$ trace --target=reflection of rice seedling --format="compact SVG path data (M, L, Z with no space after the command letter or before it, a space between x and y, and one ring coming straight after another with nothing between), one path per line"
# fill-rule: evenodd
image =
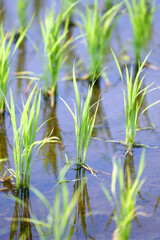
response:
M87 43L87 49L90 57L89 70L89 76L91 80L98 79L101 73L104 57L106 55L106 51L110 40L111 34L114 28L117 18L115 18L115 17L119 10L122 4L115 5L102 16L101 15L98 10L97 2L96 0L93 9L93 14L91 9L87 6L86 9L86 17L85 15L81 13L81 15L83 22L86 35Z
M36 87L35 85L25 104L22 100L23 106L23 111L19 113L21 114L19 127L18 129L17 125L14 102L13 97L11 91L10 98L11 96L10 104L10 108L8 104L9 103L6 103L9 110L11 116L11 120L13 128L14 139L13 144L13 149L15 169L16 185L17 188L20 188L21 184L24 187L29 187L30 179L31 167L31 163L33 151L34 148L39 145L41 146L48 142L55 142L59 140L56 137L46 138L40 141L36 141L36 136L38 129L38 122L40 106L41 97L41 93L36 92ZM32 99L33 99L33 102L31 106L31 103ZM34 93L35 94L34 99L33 97Z
M13 209L13 214L12 218L8 218L7 220L11 222L10 229L11 229L10 236L11 239L33 239L32 226L33 228L32 223L28 222L26 222L24 223L23 219L24 215L27 219L29 219L33 210L32 211L32 206L30 197L30 193L29 189L25 188L22 188L20 189L12 191L13 196L12 197L15 201L15 205Z
M76 3L73 3L64 13L62 9L57 17L55 17L55 13L53 8L48 12L47 13L45 18L45 22L40 21L42 34L44 43L44 56L42 57L39 51L35 45L34 43L35 48L40 56L41 60L44 65L44 72L45 90L45 94L50 96L51 102L51 106L55 105L54 104L54 98L56 94L57 88L57 82L59 73L62 66L62 65L66 59L66 51L68 47L68 45L72 42L72 38L66 41L67 37L69 20L69 17L67 17L72 8L74 7ZM64 19L66 20L65 23L63 31L61 28L64 20Z
M24 30L27 24L27 8L30 1L31 0L17 0L17 7L19 20L20 26L20 31Z
M126 7L127 7L132 25L134 37L134 45L136 61L137 66L139 61L140 61L141 53L142 48L146 48L148 44L153 19L153 15L156 9L155 6L155 1L143 0L138 0L140 1L135 0L131 0L132 4L127 0L125 0Z
M33 191L44 204L47 208L48 212L47 219L42 221L37 220L36 218L32 219L22 219L25 221L29 221L35 224L36 227L39 233L40 239L46 240L44 239L46 239L44 235L45 229L48 229L51 234L53 234L53 239L57 240L66 239L70 239L71 231L70 233L70 228L72 228L72 212L76 203L77 203L80 193L80 189L77 190L77 191L72 198L70 202L69 199L69 193L66 185L64 181L62 184L58 186L55 195L54 205L52 206L45 197L45 196L36 189L32 187L31 188Z
M152 106L160 102L160 100L155 102L147 107L140 113L141 108L145 95L149 92L153 90L154 89L148 90L148 89L152 84L144 88L142 88L142 84L144 80L145 76L145 74L140 80L140 75L143 68L149 55L148 53L147 57L144 60L139 66L138 71L136 75L134 80L133 77L132 68L130 75L127 66L126 67L126 75L127 87L125 87L125 85L123 75L120 66L116 57L113 52L112 52L118 68L123 84L124 98L125 113L126 129L126 136L124 144L127 146L127 150L130 154L132 150L132 147L137 144L135 144L135 136L138 129L139 122L140 118L144 112Z
M107 198L110 202L111 204L114 208L114 217L116 224L116 230L115 230L113 235L113 239L122 240L128 240L130 235L131 225L133 218L136 217L136 213L137 207L135 207L137 195L144 182L144 180L140 180L143 171L144 165L145 152L143 150L142 152L141 159L140 161L138 173L133 183L132 182L130 172L128 168L127 173L127 179L125 183L124 178L124 173L122 169L122 167L120 163L117 165L116 161L113 161L113 169L112 176L111 191L112 195L111 196L105 187L103 187L103 189L105 194ZM116 185L118 179L119 189L119 193L117 197L116 191Z
M77 191L80 191L79 198L75 206L74 216L73 221L73 225L71 229L70 233L72 236L71 240L72 239L75 239L76 237L74 234L75 231L77 236L79 235L79 228L76 226L81 226L81 229L82 227L84 237L82 237L82 232L81 234L81 238L84 239L94 239L94 223L93 218L91 205L90 200L89 192L87 188L87 184L85 174L85 169L82 170L81 168L76 170L76 177L77 181L75 181L75 183L73 187L73 198L76 193L77 195ZM87 228L87 226L86 221L88 224L89 220L89 218L92 223L92 230Z
M6 97L9 85L8 80L10 69L12 63L13 57L18 47L22 41L25 36L27 31L31 24L32 20L31 20L27 27L24 30L20 35L17 41L13 50L12 54L10 55L11 50L11 46L13 42L15 34L15 30L12 34L8 42L8 44L6 38L7 38L7 34L5 37L4 33L3 26L1 23L0 32L0 113L3 113L5 109L5 104L4 97ZM10 60L9 58L10 56Z
M76 103L74 103L74 113L71 109L66 102L62 99L62 100L65 104L71 113L74 120L75 126L76 143L77 151L77 163L79 164L83 162L84 165L85 163L87 150L91 136L95 122L98 108L99 104L99 102L97 102L96 108L94 113L93 116L90 116L90 111L93 106L94 105L90 106L91 99L93 90L93 84L89 87L86 99L84 101L83 97L80 99L79 93L76 81L75 73L75 69L73 67L73 78L74 88L76 99Z

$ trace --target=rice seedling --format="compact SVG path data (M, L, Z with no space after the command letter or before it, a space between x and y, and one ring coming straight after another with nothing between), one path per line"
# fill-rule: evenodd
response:
M74 120L75 126L76 145L77 151L77 164L81 164L81 163L85 164L87 150L94 126L98 109L100 99L97 103L90 106L92 95L94 83L88 88L88 92L85 101L83 97L83 95L81 99L80 97L76 80L75 71L74 66L73 68L73 80L74 88L76 99L76 104L74 101L74 113L71 109L67 103L61 98L61 99L65 104L70 112ZM90 111L93 106L95 106L95 110L92 116L90 116Z
M14 139L13 144L13 152L15 169L16 187L19 188L22 186L27 188L29 187L31 170L32 157L33 151L35 147L39 146L39 148L43 145L48 142L53 143L58 141L58 138L54 137L47 137L42 140L38 141L36 141L36 137L38 129L38 121L40 108L41 94L36 91L36 86L35 86L29 96L25 104L22 99L23 106L23 110L22 112L20 111L21 116L20 119L19 127L17 127L15 108L12 92L10 90L10 108L8 103L6 103L10 113L12 126L13 128ZM33 104L32 102L33 99Z
M136 201L137 195L144 182L141 178L144 167L145 152L143 149L141 156L138 172L137 176L132 183L131 177L129 168L127 171L127 178L125 182L124 178L124 174L120 161L117 166L117 164L115 160L113 162L112 180L111 185L111 195L105 187L103 187L103 190L107 198L115 210L114 214L114 218L116 225L116 230L115 230L113 235L113 239L122 240L128 240L130 235L132 221L136 216L136 214L140 214L140 212L137 212L138 208L138 207L134 206L136 205ZM118 190L116 190L117 180L118 182L119 188L119 193L117 197L117 192Z
M107 10L109 10L112 6L118 2L121 2L117 0L113 1L115 0L105 0L105 5Z
M75 6L78 2L77 0L75 5L75 1L73 0L64 0L66 1L62 0L62 8L64 12L71 6L74 5L74 6L68 13L66 17L69 17L69 26L71 23L71 19L74 12Z
M122 3L118 4L109 9L102 17L98 9L97 2L96 0L94 3L93 9L93 13L92 10L88 7L90 6L86 6L86 17L84 13L80 13L83 23L86 36L86 38L87 50L90 58L89 61L89 79L94 80L99 78L101 74L102 70L103 63L109 43L111 35L112 32L115 26L116 22L118 18L116 16L121 7Z
M141 57L141 51L144 47L146 49L148 45L149 40L152 26L154 12L156 11L155 2L154 0L153 1L145 0L132 0L131 3L127 0L124 0L125 3L127 8L132 25L134 37L134 47L136 62L137 67Z
M17 7L19 20L20 28L20 32L24 30L27 24L27 10L30 0L17 0Z
M125 115L125 122L126 128L125 132L126 132L125 142L121 142L126 145L128 154L131 154L133 146L138 146L135 142L135 136L138 129L140 118L146 110L147 110L152 106L160 102L160 100L157 101L151 104L141 111L141 109L145 95L151 91L156 90L154 89L148 89L150 88L152 84L149 85L143 88L142 85L145 78L145 75L143 75L140 80L140 75L148 57L151 54L149 53L141 64L139 64L138 72L136 74L135 79L133 76L132 67L130 74L126 65L126 77L127 85L125 88L125 84L122 72L119 64L117 59L115 55L112 50L113 55L119 71L122 80L123 86L124 99Z
M38 197L46 207L48 211L48 215L47 215L46 219L41 220L37 220L35 216L31 219L23 218L23 221L31 222L31 223L35 224L36 227L39 233L39 236L41 240L47 239L46 238L45 234L46 228L50 233L49 238L49 240L52 234L53 239L57 240L66 239L70 239L70 229L72 226L72 217L73 219L72 213L75 206L78 200L80 193L80 192L79 188L70 201L69 200L69 194L67 186L65 182L63 181L64 182L59 185L58 185L55 193L55 197L53 205L49 203L49 202L41 192L36 189L32 186L31 185L31 189Z
M54 104L54 97L56 96L57 90L57 86L58 76L61 68L67 57L66 55L66 51L69 45L73 40L71 36L71 38L67 40L68 27L69 23L69 19L68 15L72 9L77 3L76 1L75 3L70 6L69 7L64 13L62 8L61 10L57 17L56 18L54 10L53 8L49 11L46 14L45 21L40 20L41 30L43 38L44 46L44 56L41 56L40 52L39 51L35 45L34 43L34 46L40 57L42 63L44 67L44 76L43 76L45 84L45 96L50 95L51 105L52 107ZM62 28L62 23L65 21L63 31Z
M107 10L111 8L113 6L111 0L107 0L105 1L106 3L106 8Z
M12 52L11 54L11 46L13 42L15 34L15 29L13 32L8 42L7 41L7 35L4 34L3 25L4 24L1 24L0 29L0 80L1 78L0 85L0 113L3 113L5 110L5 97L6 97L9 85L9 81L8 81L10 70L11 65L12 63L13 57L17 49L24 38L28 29L32 23L33 17L28 25L20 35L18 39Z

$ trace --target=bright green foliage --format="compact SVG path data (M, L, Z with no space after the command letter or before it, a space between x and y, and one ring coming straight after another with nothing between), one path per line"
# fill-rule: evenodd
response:
M69 17L70 21L73 14L75 7L75 6L78 2L77 0L75 3L75 0L62 0L62 10L65 12L69 7L70 9L70 6L74 5L74 7L71 7L73 8L69 11L67 16L65 17Z
M155 6L155 1L145 0L132 0L132 5L129 0L124 0L129 13L130 18L132 25L134 37L134 45L136 61L137 65L140 60L141 55L141 51L143 48L147 48L148 43L150 36L151 29L153 20L153 16L156 9Z
M124 177L124 173L122 169L122 167L120 163L117 165L116 161L113 161L113 168L112 177L111 190L112 194L111 196L105 187L102 187L107 198L115 209L114 220L115 218L116 226L116 230L115 230L113 239L122 240L128 240L130 235L131 225L133 219L136 215L136 210L137 210L136 206L135 208L137 195L144 182L145 181L140 179L143 171L144 167L145 152L143 150L142 153L137 176L133 183L132 182L131 178L130 171L131 170L127 169L127 178L125 182ZM119 189L119 193L117 197L117 194L116 186L118 180Z
M99 104L99 102L97 102L96 108L94 112L93 116L90 116L90 111L93 106L90 106L92 96L93 88L93 83L88 89L87 98L86 96L85 102L83 97L80 99L78 88L75 75L75 70L73 67L73 80L74 88L76 99L76 104L74 101L74 113L71 109L66 102L62 99L62 100L65 104L69 110L72 115L75 125L76 144L77 150L77 163L79 164L83 162L84 165L85 163L87 150L91 136L95 122L98 108Z
M31 0L17 0L17 7L19 20L20 26L20 31L24 30L27 24L27 8L30 1Z
M21 184L24 187L29 187L30 179L31 167L31 163L33 150L36 146L40 145L44 145L47 142L56 142L58 139L54 137L50 138L46 138L41 141L36 141L36 136L38 129L38 122L40 106L41 98L41 93L36 92L36 87L35 85L25 104L22 99L23 107L23 111L19 113L21 114L19 127L17 127L16 115L15 110L14 102L12 94L12 92L10 92L10 108L7 102L8 108L11 116L11 120L13 128L14 139L13 144L13 151L15 168L16 184L16 188L20 188Z
M134 145L135 141L135 136L138 129L138 126L141 115L148 109L152 106L160 102L159 100L155 102L147 107L140 113L141 108L145 96L148 92L154 90L152 89L148 91L147 92L148 88L153 84L151 84L144 88L142 88L143 80L144 82L145 74L140 80L140 75L148 57L150 53L147 55L143 62L139 66L138 71L136 74L135 78L133 77L132 68L130 74L126 65L126 75L127 87L125 87L125 84L122 72L119 64L117 59L115 55L112 50L112 52L115 60L121 77L123 83L124 99L125 114L126 128L126 136L125 143L129 151L130 150L131 150Z
M5 36L3 28L3 24L1 24L0 29L0 113L3 113L5 109L5 103L4 98L6 97L9 85L8 79L11 65L12 63L13 57L18 47L24 38L29 27L30 27L32 20L31 20L27 27L25 29L20 35L16 43L12 53L10 53L11 51L11 46L13 42L15 34L15 32L14 30L8 42L7 41L7 35Z
M106 54L112 31L114 29L115 25L117 19L116 16L122 4L115 5L102 16L99 12L96 0L93 7L93 13L92 10L88 7L90 6L86 6L86 17L85 15L81 13L81 15L86 35L87 45L88 52L90 57L89 68L89 72L91 80L98 79L102 71L102 67L104 59L104 57Z
M120 0L105 0L106 9L108 10L116 3L120 2Z
M45 196L36 189L32 187L31 188L33 191L39 198L44 204L48 210L48 215L46 220L42 221L40 221L34 218L35 219L24 219L24 221L26 220L34 223L36 227L39 232L39 235L41 240L45 240L47 236L43 236L46 228L53 234L53 239L58 240L66 239L70 239L70 227L72 221L72 212L78 200L80 194L80 190L79 188L70 201L69 200L69 193L66 185L64 181L61 185L57 186L57 189L55 194L55 198L53 206L49 203Z
M112 1L110 0L106 0L106 9L109 10L113 5L112 6Z
M1 88L0 97L0 113L2 113L4 112L5 104L4 100L3 95L6 96L7 94L9 82L8 84L8 78L10 67L9 65L8 67L8 57L9 59L11 45L13 41L14 36L14 32L12 35L6 47L6 37L4 36L3 25L1 25L0 48L0 90Z
M73 3L64 13L62 9L57 17L55 15L54 9L52 9L48 12L47 13L45 18L45 22L40 21L41 28L44 44L44 56L45 57L41 58L44 65L44 73L45 89L45 93L50 95L51 102L51 106L55 105L54 104L54 97L56 94L57 82L59 73L62 66L62 65L66 59L66 51L68 47L72 40L72 38L68 40L67 39L68 27L69 21L69 17L67 17L72 8L74 7L76 3ZM64 25L64 29L62 31L61 27L64 20L66 20Z

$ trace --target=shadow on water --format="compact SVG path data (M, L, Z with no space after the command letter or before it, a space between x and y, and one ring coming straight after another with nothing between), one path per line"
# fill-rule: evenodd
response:
M90 218L91 223L92 227L92 231L91 229L88 230L93 232L91 233L94 235L94 224L90 202L88 191L86 183L85 173L85 169L77 169L76 175L76 179L79 180L75 182L73 189L73 196L75 195L78 189L79 189L81 193L79 199L79 200L75 208L75 213L73 223L73 225L70 232L70 236L75 235L78 237L80 229L79 229L81 225L84 236L84 239L95 239L94 236L91 236L90 234L88 234L87 226L88 218Z

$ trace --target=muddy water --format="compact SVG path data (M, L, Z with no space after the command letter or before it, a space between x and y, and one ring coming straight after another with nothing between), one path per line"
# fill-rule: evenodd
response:
M94 102L103 90L101 105L98 112L96 125L93 134L94 138L92 138L88 149L86 163L95 169L110 173L112 172L112 158L117 152L121 160L125 170L127 163L130 167L132 172L132 177L136 176L142 149L140 148L133 150L133 158L129 159L125 158L124 154L125 150L123 146L104 142L107 139L124 140L125 136L125 124L123 100L122 84L112 56L109 53L106 57L107 73L111 86L107 88L103 77L95 87L93 97ZM42 98L39 125L48 119L54 118L45 124L38 134L37 139L42 139L54 129L53 135L58 136L64 145L56 144L51 144L44 147L34 158L31 177L31 184L43 193L52 204L55 193L54 187L57 182L59 170L65 165L65 153L69 156L67 158L76 160L76 149L74 131L74 123L70 114L59 97L57 97L55 107L51 109L49 102ZM74 166L67 172L66 179L69 180L85 177L87 179L76 182L70 182L67 184L71 197L79 186L81 186L81 201L77 204L74 219L74 232L72 238L80 240L85 239L112 239L112 234L115 228L114 220L111 220L113 210L105 197L101 188L103 184L110 190L111 176L107 175L101 174L96 178L86 171L76 171ZM40 201L31 191L23 190L17 191L11 186L6 186L1 183L0 188L5 188L7 191L0 191L0 239L38 239L38 234L33 224L13 221L14 218L26 217L30 218L34 213L39 220L48 215L46 209ZM150 217L139 216L133 221L130 239L142 239L140 240L160 239L160 232L159 228L160 216L160 209L159 205L160 199L160 186L159 178L160 172L159 149L146 149L145 168L143 175L146 179L137 199L137 205L141 207L143 212L150 214ZM21 94L25 100L28 97L24 94L29 82L27 79L17 79L14 72L21 71L32 71L38 75L42 73L42 65L30 42L26 40L21 45L17 53L14 58L10 76L12 90L15 102L22 109ZM75 58L83 58L85 65L87 64L86 48L82 39L75 42L75 48L60 73L60 78L58 84L58 94L72 107L74 97L73 85L71 81L62 81L63 77L70 76L72 69L72 65ZM130 63L134 60L133 48L131 42L132 36L131 26L127 15L122 15L119 20L115 30L111 39L111 46L118 56L124 49L131 58ZM155 130L150 129L137 132L136 141L151 146L160 146L160 104L149 110L142 118L140 123L140 127L150 126L150 121L156 126ZM4 117L0 123L0 158L8 158L8 161L0 164L0 175L2 176L7 166L8 167L14 168L12 150L13 134L9 115L7 110ZM39 22L39 16L44 17L45 8L50 8L53 1L31 0L28 11L28 18L35 12L36 14L34 21L28 32L29 35L39 48L43 50L43 46ZM155 14L151 37L147 52L151 49L153 50L149 60L153 65L160 66L160 8ZM13 27L18 26L18 20L16 6L16 1L5 0L1 0L0 5L0 19L4 21L4 25L5 31L12 31ZM145 85L152 83L156 86L160 84L160 70L146 69L147 77L146 75ZM160 99L160 93L159 89L147 95L145 102L146 106ZM78 85L80 91L85 93L88 85L86 81L79 82ZM24 200L26 207L14 201L13 196L18 196L20 200ZM78 28L73 27L70 34L77 36L80 32ZM59 1L54 1L57 12L60 7ZM79 18L76 12L73 18L75 21ZM103 1L100 1L100 7L103 8ZM84 8L83 4L79 4L80 9ZM20 114L17 108L17 120ZM43 87L43 80L38 86ZM95 137L101 139L96 141ZM82 75L87 72L81 72ZM9 101L9 93L7 98ZM142 54L145 56L146 52Z

